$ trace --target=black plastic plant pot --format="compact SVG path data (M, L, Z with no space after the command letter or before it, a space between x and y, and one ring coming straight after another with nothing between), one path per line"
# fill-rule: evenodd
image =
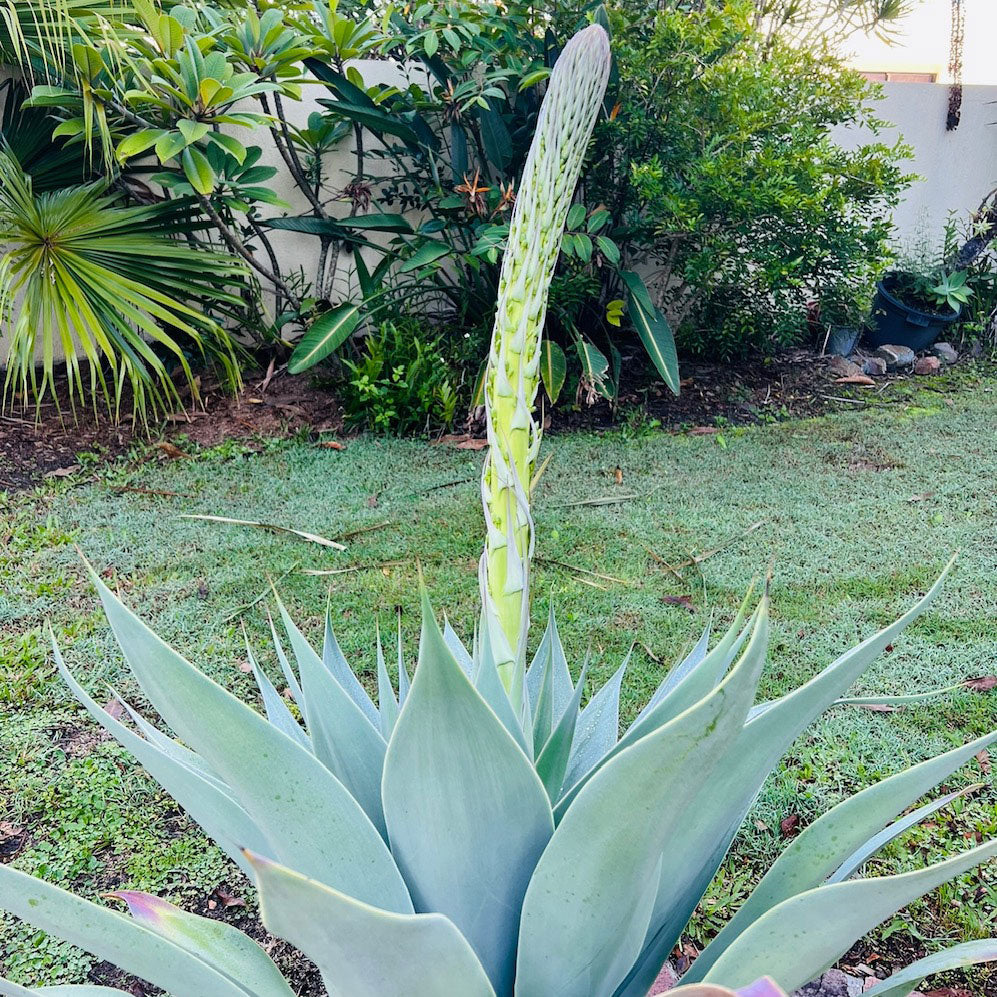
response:
M916 351L928 349L940 337L945 329L957 320L961 312L961 307L943 312L927 312L905 304L895 296L891 288L892 279L888 276L877 285L877 292L872 309L872 323L866 334L866 343L872 347L889 344L906 346Z

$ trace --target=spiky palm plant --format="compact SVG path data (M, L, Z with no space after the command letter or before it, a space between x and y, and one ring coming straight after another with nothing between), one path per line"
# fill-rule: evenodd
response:
M35 193L32 181L11 154L0 152L0 326L9 336L4 398L9 401L12 390L40 401L48 388L54 392L54 357L59 348L66 358L70 393L84 394L84 370L91 394L101 388L117 412L124 384L131 386L135 413L144 420L148 409L175 399L178 394L165 355L194 383L182 337L196 350L207 351L223 364L230 378L238 378L232 339L219 323L205 314L205 306L226 309L239 305L238 290L246 280L244 265L227 255L191 247L184 239L192 230L181 202L122 208L103 182ZM40 380L35 362L41 358Z
M497 612L484 612L471 652L448 625L439 629L424 592L418 667L410 681L399 640L397 694L377 639L377 701L373 700L343 657L327 617L322 653L315 652L278 602L296 668L274 632L275 649L302 723L249 654L267 717L245 705L162 642L90 572L133 676L174 737L122 702L133 727L110 715L82 688L53 649L62 676L92 717L132 753L257 885L264 925L315 961L331 997L644 997L723 859L759 788L786 749L937 596L941 580L899 621L847 652L802 687L771 703L753 704L767 649L768 594L749 615L748 602L712 649L709 631L670 671L632 725L620 737L618 709L624 666L582 706L586 676L573 680L553 616L521 681L509 663L526 657ZM997 737L997 732L900 773L839 804L792 841L731 922L692 965L675 997L773 997L818 975L865 932L914 898L997 854L997 842L987 842L934 866L892 877L854 878L868 857L926 812L888 822ZM196 917L144 893L120 891L131 918L0 864L0 906L44 930L53 931L180 997L291 997L294 991L262 948L227 924ZM570 103L572 86L592 99L588 80L605 78L606 48L599 28L589 28L565 48L552 75L548 100ZM990 938L933 955L868 991L869 997L906 997L925 974L997 957L997 941ZM511 441L518 408L493 407L494 439ZM46 992L0 982L0 993L13 997ZM86 986L60 990L59 997L108 993ZM589 121L575 117L579 141L587 137Z

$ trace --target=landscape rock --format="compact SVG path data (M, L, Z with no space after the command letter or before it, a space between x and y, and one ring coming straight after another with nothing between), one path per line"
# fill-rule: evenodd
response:
M872 356L865 360L862 367L862 372L867 375L873 377L881 377L887 375L887 364L885 360L876 356Z
M793 997L860 997L863 992L864 981L857 977L851 976L837 969L831 969L824 973L820 980L808 984L794 994Z
M959 355L957 350L950 344L946 342L936 342L932 348L932 352L942 363L951 364L957 362Z
M913 350L904 346L889 344L876 348L875 356L883 360L886 364L888 371L892 372L911 367L917 358Z
M829 372L836 378L853 376L863 373L859 365L842 356L835 355L830 358L828 365Z
M914 365L914 373L922 376L938 374L941 368L941 362L938 357L934 355L922 357L917 359Z

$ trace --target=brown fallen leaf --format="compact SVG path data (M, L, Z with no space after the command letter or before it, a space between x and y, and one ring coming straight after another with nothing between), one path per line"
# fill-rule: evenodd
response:
M935 493L932 490L912 496L908 500L909 503L916 503L926 501L934 496Z
M219 886L214 892L213 896L217 897L217 900L226 908L239 906L244 907L245 903L244 899L232 893L224 886Z
M335 440L329 440L325 441L320 441L315 445L320 448L329 449L339 451L344 451L347 447L340 442Z
M170 459L192 459L190 455L182 450L174 444L168 441L162 441L154 444L154 448L160 450Z
M711 435L719 433L720 431L718 427L704 426L693 426L688 431L688 435Z
M866 386L872 386L876 383L873 378L862 374L843 376L835 379L834 383L839 384L850 384Z
M853 703L852 705L874 712L881 712L886 713L895 712L900 708L894 705L874 703Z
M679 606L686 609L690 612L694 612L695 608L690 595L664 595L660 600L667 605Z
M973 997L973 994L968 990L962 988L945 987L925 992L920 992L922 997Z
M238 662L237 666L240 671L244 673L252 673L252 666L248 660L244 660L239 662Z
M624 480L622 468L620 466L616 466L614 473L614 480L615 484L619 485L623 484L623 480Z
M80 467L77 463L69 466L57 468L47 472L44 476L46 479L67 477L80 470Z
M799 833L801 829L799 826L800 819L798 814L791 814L780 821L780 829L781 833L784 838L789 838L793 837Z
M987 692L997 687L997 675L988 675L986 676L976 677L965 680L963 684L968 690L979 692Z
M988 750L984 748L976 754L976 758L980 766L981 772L985 775L989 775L991 772L991 759Z
M116 698L112 698L103 705L104 712L114 719L118 719L122 716L123 708L121 702Z
M475 450L484 450L488 445L487 439L473 437L468 434L446 434L437 439L434 443L444 445L450 445L454 446L458 449Z

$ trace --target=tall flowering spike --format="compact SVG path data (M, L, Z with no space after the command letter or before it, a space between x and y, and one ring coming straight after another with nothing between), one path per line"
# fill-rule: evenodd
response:
M564 48L553 69L518 192L500 276L497 307L485 380L485 403L489 449L482 476L482 496L488 536L479 569L483 609L505 688L518 696L516 676L523 670L528 622L529 574L534 541L528 494L541 439L541 429L532 414L539 383L540 340L545 318L548 292L569 208L610 71L609 39L602 27L594 24L577 33Z

